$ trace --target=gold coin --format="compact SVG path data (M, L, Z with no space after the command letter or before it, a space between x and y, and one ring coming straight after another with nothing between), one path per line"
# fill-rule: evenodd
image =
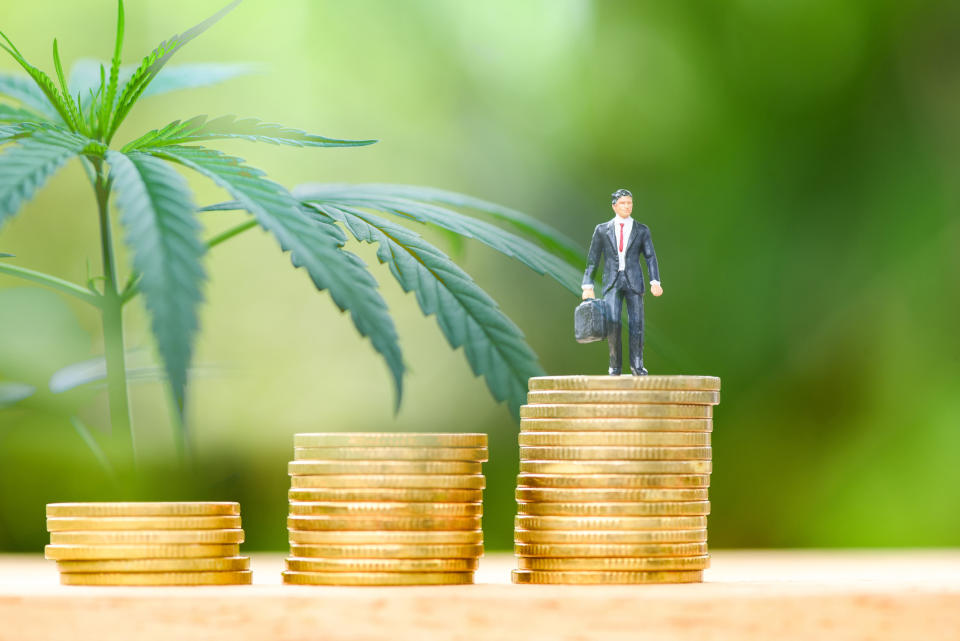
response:
M450 489L484 489L486 480L482 474L443 475L402 475L398 474L376 475L354 475L317 475L291 476L291 488L357 488L361 489L386 488L404 488L408 489L421 488Z
M615 545L593 544L538 544L521 542L515 544L515 554L523 557L574 558L578 559L600 557L604 558L651 557L695 557L707 554L707 543L701 542L662 544L625 544ZM549 569L520 565L521 569ZM613 568L568 568L572 569L615 569ZM697 568L669 568L673 569L699 569Z
M589 530L667 530L702 529L707 527L707 519L703 516L636 517L590 517L568 516L540 516L518 515L515 518L515 528L528 529Z
M481 528L481 517L448 518L438 517L340 517L318 516L288 516L288 529L297 530L446 530L475 530Z
M525 584L640 584L691 583L702 582L703 576L702 570L686 571L611 572L599 571L552 571L512 570L512 579L514 583Z
M305 572L283 571L283 582L287 584L310 585L338 585L345 586L349 585L380 586L473 584L473 572L366 572L360 573L338 572Z
M404 475L473 475L482 473L482 462L456 461L312 461L291 461L288 465L288 473L293 476L298 475L355 475L360 474L387 475L391 474Z
M225 557L239 556L239 544L216 545L212 544L146 544L124 545L74 545L53 544L45 546L45 558L53 560L86 560L170 558Z
M702 570L709 567L709 555L674 557L604 557L580 558L518 557L518 569L548 571L625 571L629 572L646 571L653 571Z
M521 459L534 460L643 460L710 460L712 452L711 447L639 447L559 446L520 446L520 453Z
M522 443L526 445L573 445L578 444L601 445L709 445L709 437L706 433L713 432L712 418L615 418L596 417L592 418L521 418L521 433L539 432L574 433L584 432L588 434L566 437L573 439L592 438L590 442L562 443ZM608 439L621 439L614 442L596 442L605 435L602 433L609 433ZM594 432L601 433L596 436L587 436ZM621 432L628 432L637 434L618 434ZM682 434L671 435L674 431ZM687 442L693 439L701 439L691 442ZM653 434L644 435L645 431Z
M241 516L230 516L140 517L47 517L47 528L49 532L100 530L118 531L127 530L187 530L232 529L241 527Z
M388 447L296 447L295 452L295 460L397 460L432 461L488 461L487 447L465 448Z
M287 570L302 572L468 572L475 571L479 562L474 558L420 558L408 559L386 558L302 558L294 557L285 559Z
M482 515L482 503L437 503L415 502L410 503L400 502L304 502L290 501L290 514L303 515L335 515L372 517L389 516L417 516L462 517Z
M228 529L224 530L162 530L158 531L140 530L112 531L71 531L50 533L50 543L56 545L95 545L104 544L108 545L149 544L222 544L241 543L244 539L244 531L240 529Z
M631 376L633 375L607 376L571 375L567 376L551 376L533 377L528 380L530 390L700 390L719 391L721 382L720 378L711 376L663 375Z
M592 419L607 418L712 418L713 405L649 404L603 404L571 403L569 404L550 404L524 405L520 407L520 418L588 418Z
M555 530L532 530L517 528L514 532L515 543L544 544L551 548L560 545L645 545L658 543L663 544L707 542L707 529L663 530Z
M355 502L426 502L446 503L463 502L469 503L481 502L483 498L483 491L479 489L401 488L375 488L371 489L351 488L291 488L288 493L289 501L332 501Z
M562 461L520 460L520 472L534 474L621 474L625 475L670 473L683 474L710 474L712 467L711 461L595 461L579 460Z
M59 571L66 573L101 573L134 572L142 573L153 572L190 572L213 571L233 571L248 570L250 566L250 557L238 557L176 559L178 558L158 559L100 560L57 561Z
M340 433L303 433L294 435L294 447L441 447L445 448L460 447L487 447L487 434L475 433L363 433L338 432Z
M62 585L115 586L131 585L150 586L184 586L207 585L247 585L252 583L252 571L241 571L193 572L154 572L142 573L132 572L110 573L61 573L60 577Z
M599 488L603 489L620 488L704 488L710 486L710 474L596 474L582 475L560 474L519 474L518 485L536 488Z
M518 557L518 568L522 570L547 571L597 571L620 572L702 570L709 567L709 555L674 557L600 557L582 558Z
M364 558L415 559L422 558L445 559L479 559L483 554L483 544L446 544L432 545L410 544L326 545L313 545L291 544L291 554L299 558Z
M531 405L538 404L567 403L620 403L643 404L678 404L715 405L719 403L719 392L713 391L679 391L657 390L619 390L613 391L601 390L588 390L582 391L564 390L562 391L530 391L527 396L527 403Z
M603 503L592 502L562 503L518 502L518 513L527 515L566 516L669 516L706 515L710 513L710 501L690 501L688 502L625 502Z
M674 501L704 501L708 499L708 490L699 488L688 489L630 488L599 489L585 488L537 488L517 487L516 492L516 497L519 501L546 502L647 502Z
M235 502L93 502L91 503L52 503L46 505L46 516L51 517L92 517L115 516L203 516L240 515L240 504Z
M658 447L664 446L669 447L711 446L711 434L706 432L544 432L521 432L518 436L519 445L527 447Z
M289 529L290 543L340 545L389 544L417 545L454 544L474 544L483 542L483 532L479 529L469 530L397 531L385 531L303 530Z

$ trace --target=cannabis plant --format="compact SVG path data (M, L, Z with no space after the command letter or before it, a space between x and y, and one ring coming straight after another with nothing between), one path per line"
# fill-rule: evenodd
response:
M237 74L237 66L215 64L166 66L172 56L234 8L238 0L192 28L161 43L134 68L121 65L125 7L119 1L115 47L109 65L79 62L66 80L56 39L53 43L54 79L27 61L4 33L2 46L27 74L0 74L0 145L7 147L0 157L0 225L14 215L48 178L72 159L80 160L94 191L101 243L102 274L81 285L16 265L9 254L0 254L0 273L20 277L55 289L95 307L102 316L108 394L112 429L132 440L122 313L125 306L141 295L150 318L153 338L174 405L181 447L189 443L184 420L188 377L205 279L204 253L255 226L267 230L290 256L293 266L306 270L317 290L327 290L340 310L348 311L356 328L383 357L392 376L398 406L401 398L404 364L394 325L375 281L362 260L344 248L348 233L358 241L378 245L377 254L407 293L413 291L424 314L435 316L450 347L462 347L474 373L484 377L492 395L516 411L525 398L526 378L542 373L536 356L517 327L482 289L442 251L401 222L423 224L444 230L454 239L472 238L579 292L578 269L582 254L575 244L526 215L488 202L437 189L397 185L307 184L289 191L241 159L198 143L232 138L300 147L343 147L368 145L376 141L329 138L251 118L201 116L173 121L117 146L113 141L120 127L140 99L159 93L215 83ZM250 218L211 238L203 239L197 212L230 209L245 211ZM229 193L230 200L198 209L181 169L198 173ZM117 264L114 241L114 205L133 261L128 271ZM23 389L7 387L8 396L23 398Z

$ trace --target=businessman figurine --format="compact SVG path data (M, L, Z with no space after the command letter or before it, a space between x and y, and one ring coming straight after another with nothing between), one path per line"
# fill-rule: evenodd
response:
M591 242L582 285L584 300L595 298L593 275L598 265L603 261L602 297L608 314L609 375L620 375L622 360L621 335L621 312L625 300L628 318L630 368L633 375L648 375L643 365L643 335L644 329L643 308L644 280L640 262L641 253L645 259L650 280L650 292L657 297L663 293L660 283L658 265L649 229L632 218L633 200L632 193L624 188L612 193L612 205L615 215L613 219L596 226Z

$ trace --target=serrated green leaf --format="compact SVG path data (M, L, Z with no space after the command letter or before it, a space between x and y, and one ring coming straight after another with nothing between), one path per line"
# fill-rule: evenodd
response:
M5 34L0 31L0 36L6 41L7 45L0 43L0 48L4 49L29 75L44 95L49 103L56 111L63 123L70 124L71 120L68 106L64 103L58 90L51 79L44 72L27 62Z
M100 69L100 87L102 94L102 100L99 106L97 128L98 135L102 137L110 125L115 105L115 98L117 94L121 61L122 45L125 32L125 13L123 0L118 0L118 12L114 52L111 62L109 76L106 87L104 89L102 65Z
M91 141L85 137L51 126L35 130L27 137L18 138L15 144L0 155L0 227L19 210L24 201L28 200L42 184L71 158L82 152Z
M24 107L32 111L46 120L56 123L62 123L62 119L45 94L29 76L23 76L18 74L0 73L0 94L18 102Z
M53 57L55 69L60 86L60 91L59 95L62 103L66 106L70 125L73 130L87 134L78 104L79 103L75 103L72 97L65 78L59 53L57 40L53 39Z
M301 147L329 147L360 146L372 144L375 140L352 140L332 139L275 124L265 123L253 118L238 119L233 115L224 116L209 120L204 114L185 121L175 121L160 129L152 131L125 145L124 150L132 150L144 147L159 147L207 140L236 138L282 145L289 145Z
M511 226L515 229L534 238L547 248L578 269L585 263L586 253L576 242L545 224L541 221L520 211L481 199L451 191L426 186L395 184L359 184L355 185L343 185L346 194L355 194L358 190L370 195L395 197L424 202L436 203L473 210L484 213Z
M529 377L544 374L536 355L528 345L522 332L499 308L496 303L470 277L441 251L410 230L367 212L353 208L316 205L318 212L344 224L358 241L378 244L377 255L381 263L386 263L404 291L415 293L419 305L425 315L434 315L449 344L455 349L462 346L474 375L483 376L492 395L499 401L506 401L515 416L525 401Z
M403 198L367 193L361 189L351 192L342 185L304 184L296 187L293 191L295 198L318 204L365 208L388 213L439 227L479 241L499 252L516 259L539 274L547 274L573 293L581 294L582 271L576 268L538 245L487 222L469 217L454 210L429 203L423 203Z
M404 366L395 328L385 302L377 291L377 283L360 258L342 249L346 238L336 225L320 223L307 214L285 188L265 178L263 172L243 164L242 160L211 149L196 147L171 146L143 151L180 163L209 178L229 192L242 208L252 213L260 226L272 233L285 251L290 251L293 264L306 270L319 290L328 289L337 307L350 312L352 321L361 335L369 337L374 347L384 358L393 377L398 407L402 396L402 381Z
M118 101L115 115L111 120L106 140L110 140L135 103L168 61L178 50L202 33L219 20L236 6L242 0L235 0L215 14L190 29L163 42L152 52L144 58L125 86Z
M126 244L132 249L134 269L141 275L139 287L145 297L145 304L150 315L152 330L180 413L184 409L188 369L199 324L198 309L203 299L202 288L205 276L201 261L206 248L200 237L201 227L195 217L192 195L185 179L165 162L147 154L107 151L106 158L111 167L110 177L117 204L121 210Z

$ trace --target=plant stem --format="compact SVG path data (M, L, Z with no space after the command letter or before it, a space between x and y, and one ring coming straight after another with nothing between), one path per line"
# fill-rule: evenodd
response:
M0 273L18 277L23 279L41 284L79 299L96 307L100 307L100 301L99 296L73 283L45 273L6 263L0 263Z
M94 162L96 173L94 185L98 204L104 275L105 280L103 297L101 303L107 373L107 385L112 429L114 434L128 442L135 464L137 459L136 441L133 432L129 404L122 320L123 301L118 290L117 273L108 205L110 185L104 173L102 161L98 160Z

